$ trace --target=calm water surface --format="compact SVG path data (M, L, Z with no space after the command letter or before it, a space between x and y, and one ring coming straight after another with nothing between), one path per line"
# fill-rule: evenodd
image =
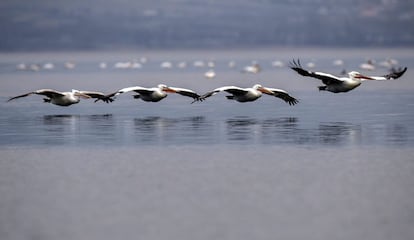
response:
M379 146L410 147L414 145L414 95L409 91L377 92L359 92L342 95L321 94L317 92L298 92L301 103L292 107L277 99L264 97L256 102L244 104L227 101L223 96L200 103L190 105L189 100L176 96L171 96L159 104L140 102L128 96L110 105L95 103L81 103L74 107L63 108L41 103L39 98L21 100L11 103L1 103L0 108L3 113L0 118L1 125L0 146L75 146L79 147L98 146L182 145L229 144L280 145L327 147L342 147Z
M0 54L0 239L260 239L413 239L414 209L414 151L414 86L413 82L414 56L412 49L359 50L333 49L329 50L301 49L279 51L179 52L128 53ZM255 102L243 104L226 100L223 93L199 103L190 104L191 99L173 95L158 103L139 102L126 93L110 104L87 101L68 107L60 107L42 103L41 96L32 96L6 103L9 97L42 88L51 88L66 91L72 88L108 92L134 85L149 87L159 83L192 89L201 93L224 85L251 86L256 83L286 90L301 101L297 106L290 106L279 100L265 96ZM339 73L342 69L331 64L338 56L346 61L344 68L355 69L369 57L379 61L392 56L409 69L401 80L386 82L367 82L347 94L334 94L317 91L318 81L302 78L287 68L273 68L270 63L277 59L287 62L295 57L315 62L318 70ZM193 68L192 62L200 59L215 60L217 78L205 79L202 74L209 68ZM115 62L137 59L144 56L150 60L140 69L119 70L112 67ZM15 70L20 62L41 64L55 62L55 69L35 72ZM243 74L239 71L253 60L258 61L264 70L257 75ZM160 63L167 60L176 64L185 60L189 66L185 69L160 69ZM69 70L62 67L65 61L77 62L76 69ZM99 62L107 62L108 69L98 69ZM384 74L386 70L379 67L372 75ZM227 65L232 60L238 64L231 70Z

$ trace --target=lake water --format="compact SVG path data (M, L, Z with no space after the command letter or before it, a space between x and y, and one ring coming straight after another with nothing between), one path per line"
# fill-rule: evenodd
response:
M412 239L414 219L414 176L414 86L413 81L414 49L256 49L252 50L204 51L101 52L0 54L0 154L0 239L269 239ZM132 99L131 94L120 95L112 104L84 100L67 108L43 103L41 96L31 96L6 103L9 97L43 88L51 88L64 91L75 89L111 92L121 88L136 85L151 87L160 83L192 89L201 93L226 85L249 87L256 83L286 90L301 101L298 105L290 106L278 99L265 96L252 103L239 103L226 100L224 93L215 95L203 102L191 104L192 99L172 94L157 104ZM386 82L365 82L355 90L342 95L317 91L320 81L302 77L286 67L278 68L271 65L271 61L280 60L286 64L293 58L314 62L317 70L339 74L344 69L358 69L359 64L370 58L378 62L393 57L409 69L400 80ZM149 60L139 69L114 69L116 62L143 58ZM202 75L210 68L192 66L196 60L214 61L217 78L207 79ZM18 63L42 65L49 62L56 64L53 70L16 70ZM263 69L259 74L241 73L241 69L253 61L260 63ZM69 70L62 66L67 61L76 62L76 68ZM331 63L338 58L344 59L345 65L338 68ZM171 61L174 67L166 70L159 66L164 61ZM385 75L386 69L379 67L369 75ZM187 68L176 67L181 62L187 62ZM106 69L98 68L101 62L108 64ZM227 67L230 61L237 63L234 68Z

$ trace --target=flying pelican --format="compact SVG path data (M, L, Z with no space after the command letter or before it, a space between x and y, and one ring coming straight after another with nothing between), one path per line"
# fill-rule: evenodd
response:
M224 91L229 93L233 95L225 96L230 100L235 100L239 102L249 102L254 101L262 96L262 93L276 97L280 98L290 105L294 105L298 103L297 99L291 96L285 91L280 89L270 88L264 87L259 84L257 84L250 88L242 88L234 86L226 86L215 89L201 96L200 100L203 100L220 92Z
M160 84L156 87L150 88L146 88L138 86L129 87L121 89L111 94L105 96L105 100L108 98L115 97L123 93L134 91L137 95L132 96L137 99L141 99L147 102L157 102L167 97L167 93L176 93L185 96L193 98L194 100L193 102L200 100L200 95L193 91L188 89L173 87L169 87L163 84Z
M402 76L405 72L407 68L397 70L386 75L382 76L365 76L358 72L354 71L349 72L348 75L350 77L338 77L327 73L319 72L314 72L303 69L301 65L299 60L297 61L293 60L290 67L292 69L298 73L303 76L312 77L321 80L326 85L318 87L320 91L327 91L335 93L347 92L361 85L362 81L367 80L393 80L398 78Z
M51 103L60 106L69 106L80 102L80 98L86 98L84 99L92 98L96 98L95 102L101 100L108 103L113 101L113 99L109 97L106 97L103 93L97 92L85 91L73 90L70 92L61 92L51 89L40 89L24 94L10 98L7 102L11 101L15 99L25 97L33 94L45 96L44 102Z

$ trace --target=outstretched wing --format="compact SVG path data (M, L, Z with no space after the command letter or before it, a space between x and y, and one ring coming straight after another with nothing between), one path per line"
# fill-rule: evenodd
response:
M49 98L52 98L60 96L64 96L64 94L55 90L49 89L40 89L38 90L24 94L10 98L7 102L8 102L15 99L25 97L33 94L42 95L43 95Z
M203 100L199 98L202 97L194 91L189 89L173 87L167 87L172 90L176 93L181 95L184 96L190 97L194 99L194 101L201 101Z
M399 78L407 71L407 67L403 68L401 68L392 70L390 73L383 76L378 77L374 76L370 76L372 79L381 81L384 80L394 80Z
M199 98L203 100L218 93L222 91L225 91L230 93L236 96L238 96L243 95L247 93L247 89L246 91L245 89L233 86L225 86L223 87L217 88L211 91L206 93Z
M299 100L295 98L290 95L285 91L281 89L271 88L265 88L274 94L269 94L265 92L264 92L265 94L272 95L283 100L290 105L294 105L298 103L299 101Z
M99 101L100 100L105 101L103 102L109 103L114 101L114 99L110 97L106 97L108 96L100 92L90 91L78 91L82 94L89 96L90 98L94 98L96 99L95 102Z
M322 80L323 83L327 85L334 83L339 83L343 81L338 77L331 74L320 72L314 72L303 69L300 63L300 62L299 58L296 62L294 59L291 63L290 61L290 68L298 73L303 76L316 78L317 79Z
M107 99L111 98L113 100L119 95L127 92L134 91L138 93L142 92L143 91L149 91L147 90L149 89L138 86L133 86L135 87L130 87L124 88L112 93L106 95L105 94L103 98Z

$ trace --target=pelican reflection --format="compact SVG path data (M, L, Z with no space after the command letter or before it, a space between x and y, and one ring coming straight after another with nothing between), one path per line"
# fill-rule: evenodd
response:
M354 145L360 145L361 139L361 126L345 122L332 122L330 123L321 123L319 126L318 133L317 135L321 144L336 145L342 144L347 145L351 144Z
M162 143L169 142L177 144L182 143L194 143L200 141L202 142L207 139L211 139L212 131L212 127L204 116L200 116L177 118L154 117L150 116L151 117L139 118L134 119L135 138L137 142L151 143L158 142Z
M228 139L232 141L250 141L264 143L281 143L287 141L293 137L298 133L297 120L298 119L289 117L285 118L279 118L260 120L255 118L243 117L239 117L235 118L231 118L226 121L227 125L227 129Z
M176 117L168 117L152 116L130 119L109 114L101 115L47 115L37 119L34 123L31 119L15 121L19 128L24 129L24 135L13 135L12 141L33 141L50 145L69 144L77 145L106 144L116 145L135 144L153 144L157 145L172 144L176 145L191 144L280 144L301 146L305 145L312 146L354 146L378 144L390 144L399 145L414 142L409 130L405 124L357 124L346 122L300 122L298 118L294 117L266 118L243 116L225 118L220 120L203 116ZM16 128L9 131L16 132Z
M109 141L113 141L117 138L115 128L116 124L111 114L105 114L101 115L46 115L42 117L43 128L36 134L34 136L42 139L49 144L80 144L93 142L96 143L106 143Z

